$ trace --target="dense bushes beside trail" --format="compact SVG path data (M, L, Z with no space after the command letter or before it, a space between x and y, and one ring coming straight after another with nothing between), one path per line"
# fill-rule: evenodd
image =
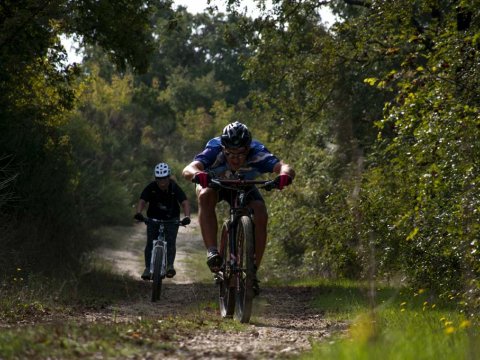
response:
M440 294L464 294L463 303L471 305L479 288L479 245L480 195L478 191L480 149L478 144L480 111L478 91L480 78L478 36L479 27L478 0L462 1L460 8L444 2L422 2L404 0L395 2L357 2L353 6L341 1L335 3L335 10L341 20L327 32L320 24L315 1L304 1L291 7L287 3L275 8L277 19L266 19L254 58L249 60L248 76L266 81L266 91L256 94L259 110L280 153L294 166L298 175L293 190L271 201L270 264L273 268L288 266L298 275L317 274L323 276L386 279L402 279L412 286L430 288Z
M76 157L72 149L74 132L66 132L70 111L74 108L81 71L79 66L66 63L66 54L59 37L63 34L76 34L93 43L98 42L110 51L111 58L119 69L125 69L127 64L138 69L145 65L143 61L151 49L151 39L146 27L152 6L145 6L144 1L131 0L128 7L124 4L120 7L112 6L108 11L80 1L59 1L51 3L35 0L13 2L8 1L0 3L0 116L0 203L1 215L0 260L2 275L18 268L28 272L43 272L64 276L79 269L82 254L92 246L88 233L91 225L108 220L104 215L120 206L126 193L121 191L106 199L107 192L114 189L115 181L110 181L111 173L102 172L87 173L84 169L89 159ZM108 200L109 211L104 208L104 204L96 199ZM124 32L123 23L129 23L130 32ZM94 181L87 180L88 176L94 176ZM100 26L107 21L111 26Z

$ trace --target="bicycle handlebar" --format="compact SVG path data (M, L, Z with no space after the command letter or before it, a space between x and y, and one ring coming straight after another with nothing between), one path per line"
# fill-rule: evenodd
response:
M181 224L181 220L176 219L172 220L161 220L153 218L144 217L144 223L147 224L150 222L152 223L167 224L173 224L183 226L187 226Z
M236 190L236 189L253 185L262 185L258 188L269 191L275 188L276 184L275 180L255 180L233 179L227 179L213 178L210 182L209 187L221 187Z

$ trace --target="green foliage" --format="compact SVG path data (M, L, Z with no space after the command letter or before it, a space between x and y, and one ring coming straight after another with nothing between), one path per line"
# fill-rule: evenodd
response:
M480 344L480 337L478 323L458 311L463 308L458 306L454 297L442 300L435 297L421 289L413 293L405 289L399 291L391 288L378 288L375 307L371 307L371 301L366 301L366 291L356 284L346 284L338 286L325 284L321 289L315 303L318 308L334 313L342 313L346 309L352 320L348 330L343 337L335 337L328 342L315 343L311 352L300 358L305 359L325 358L330 359L369 359L374 358L397 359L429 359L433 358L450 359L468 359L478 352Z
M87 51L86 72L88 76L83 83L79 106L73 120L86 131L94 136L91 141L94 147L86 145L84 136L76 136L75 152L79 163L86 163L90 166L81 175L89 175L92 168L91 179L95 178L95 171L103 176L118 178L124 183L123 195L116 200L109 198L112 208L103 202L98 203L99 195L90 203L101 205L93 212L98 213L103 208L108 212L113 209L127 209L124 203L119 203L119 199L127 199L133 206L146 183L152 179L152 168L157 162L164 161L170 164L177 179L187 191L190 198L195 198L194 189L179 176L186 162L199 152L210 138L217 135L225 123L248 117L249 111L240 97L238 87L244 86L240 66L237 61L241 53L245 51L244 45L237 42L226 43L223 35L227 27L233 27L238 19L232 19L228 22L221 17L202 14L193 16L182 9L178 11L158 12L153 19L158 49L162 56L151 56L151 69L143 75L115 74L100 50L91 46ZM221 82L226 75L230 83ZM88 156L89 148L94 149ZM101 222L104 216L99 216Z
M190 74L186 70L181 68L177 68L168 76L167 81L169 86L161 96L161 98L168 102L175 113L179 114L184 113L189 109L196 109L200 107L208 109L212 107L214 100L221 99L225 92L224 85L220 82L216 82L213 73L209 73L203 76L192 79Z
M75 104L76 80L80 74L79 66L65 64L66 55L58 37L64 33L74 33L85 40L97 42L107 47L120 69L128 64L136 69L145 68L151 42L148 31L146 15L153 9L151 3L133 0L115 4L105 1L95 2L73 1L50 1L24 0L19 1L3 1L0 5L0 131L0 168L7 170L7 175L1 179L8 185L0 190L2 202L1 228L6 231L0 242L2 272L11 273L17 267L33 272L49 272L78 270L81 255L92 246L88 231L98 213L85 213L88 207L96 209L99 205L83 201L96 185L83 180L89 177L82 170L85 158L80 161L76 156L71 134L66 130L69 125L69 115ZM83 139L85 147L94 140ZM105 187L118 193L117 189L106 184ZM93 138L96 130L90 130ZM115 196L111 193L109 201ZM90 150L81 149L86 153Z
M478 65L473 64L472 59L478 57L478 50L472 44L472 36L479 28L475 22L464 32L458 32L457 10L449 7L435 8L430 5L419 9L411 8L408 17L418 21L416 28L405 28L403 33L391 30L387 32L394 46L409 38L408 52L399 66L384 77L384 84L397 86L396 101L385 107L385 118L377 123L382 132L376 154L371 158L374 162L365 179L364 192L367 225L366 232L373 231L379 240L377 245L380 253L398 254L397 264L413 283L436 289L440 293L456 290L465 291L466 304L479 305L469 293L479 291L475 281L478 276L478 219L478 165L476 160L479 155L478 141L479 127L478 95L470 89L478 85ZM379 222L378 212L385 207L378 204L386 199L391 203ZM394 258L386 256L385 265ZM466 10L474 2L465 2Z
M125 71L128 66L139 72L145 72L149 64L149 57L154 51L153 39L150 30L149 20L156 11L162 11L164 7L168 9L171 3L170 1L159 2L148 0L130 0L125 2L105 1L75 1L69 5L70 16L74 21L66 26L65 33L80 34L83 38L83 42L90 44L97 44L106 50L111 60L116 63L121 71Z
M273 245L274 262L280 268L291 265L299 274L313 272L327 276L360 276L361 257L359 253L360 240L358 234L359 217L358 202L359 174L362 170L363 148L376 139L372 124L382 112L384 98L377 89L372 89L363 83L363 79L379 65L359 55L352 42L353 27L349 27L333 36L322 24L317 11L318 3L305 1L300 3L279 2L275 10L278 17L275 21L270 16L256 22L260 35L251 40L256 46L255 56L248 58L246 75L253 81L261 81L263 88L253 93L257 120L255 125L268 133L269 148L296 169L298 175L294 182L293 189L285 196L270 203L270 240Z
M252 95L255 106L258 127L267 133L271 148L295 168L298 175L291 190L284 192L284 198L271 200L271 263L274 269L294 268L299 274L312 272L326 276L370 277L375 276L390 278L402 274L409 283L428 287L440 293L461 291L469 305L477 305L478 277L478 165L478 75L478 1L464 1L459 8L447 2L423 2L405 0L393 2L364 2L336 1L332 3L342 20L327 31L322 25L317 12L318 2L308 1L295 2L275 1L274 17L265 16L256 20L250 41L255 48L254 55L246 61L246 77L263 84Z

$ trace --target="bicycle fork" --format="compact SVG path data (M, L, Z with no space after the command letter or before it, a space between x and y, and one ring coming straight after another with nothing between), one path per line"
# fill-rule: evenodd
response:
M162 248L163 250L161 254L162 258L162 263L161 261L162 266L160 270L160 274L162 278L165 277L166 273L166 266L167 246L166 242L167 241L158 239L153 241L152 253L150 265L150 273L152 278L153 276L156 253L155 249L158 247Z

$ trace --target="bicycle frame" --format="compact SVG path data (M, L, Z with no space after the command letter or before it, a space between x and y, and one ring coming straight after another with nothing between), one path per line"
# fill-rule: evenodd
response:
M156 254L155 247L162 247L162 260L161 264L162 264L160 271L160 275L163 279L166 274L167 250L167 243L165 237L165 226L163 222L156 221L159 223L159 229L157 238L153 240L152 253L150 265L150 271L151 277L153 277L155 260Z
M230 207L229 214L229 241L230 249L234 249L236 251L236 228L241 217L245 215L252 218L253 210L247 206L248 195L255 189L254 185L264 185L258 188L263 188L270 190L273 188L274 184L273 180L253 180L231 179L212 179L211 183L213 188L218 187L235 191L237 195L233 197ZM238 266L235 252L233 253L231 257L231 264L234 270L238 272ZM251 187L248 190L247 187Z
M263 181L235 179L212 179L210 187L234 190L230 203L229 217L221 231L220 252L225 258L220 275L220 308L223 317L231 317L235 312L235 318L242 322L248 322L251 315L253 295L253 283L255 276L255 244L253 214L253 210L249 208L247 202L249 193L257 188L253 185L264 185L260 187L270 191L275 183L271 180ZM229 238L224 238L225 226ZM238 231L242 232L240 241ZM228 253L224 252L226 246ZM228 241L228 245L223 243ZM233 302L235 296L235 305Z
M150 279L153 280L152 285L152 302L157 301L160 297L162 285L162 280L166 277L167 257L166 225L167 224L181 225L180 220L159 220L151 218L146 218L144 223L155 223L159 225L159 228L157 238L153 240L150 267Z
M244 191L244 189L237 189L237 195L232 199L233 201L229 211L228 230L228 237L230 253L229 255L230 263L230 268L233 273L241 272L242 270L238 263L237 242L237 227L241 217L245 215L252 218L253 213L252 209L248 208L245 202L245 200L250 191ZM239 287L238 282L235 286ZM252 221L253 224L253 218Z

